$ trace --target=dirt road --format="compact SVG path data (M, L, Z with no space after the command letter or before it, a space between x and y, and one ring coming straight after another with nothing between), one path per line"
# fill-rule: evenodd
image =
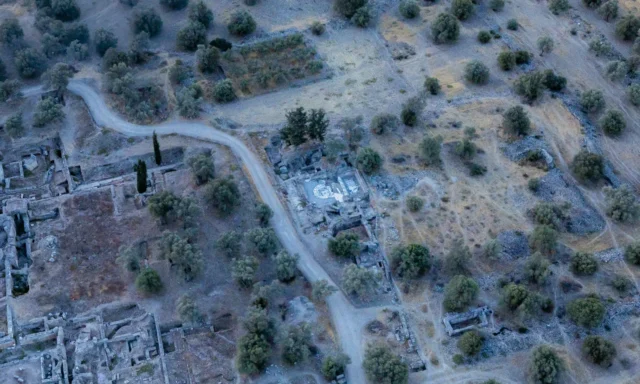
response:
M71 80L68 90L84 99L97 125L114 130L129 136L151 136L154 130L161 135L176 134L214 142L228 146L244 165L262 200L271 207L274 213L271 223L284 247L291 253L300 254L299 268L308 280L312 282L324 279L333 283L329 276L310 254L299 238L285 208L279 199L260 160L238 139L204 124L196 122L172 122L156 125L145 126L129 123L110 110L99 93L80 80ZM363 348L361 341L362 323L357 320L362 317L340 291L327 298L327 302L336 331L343 351L351 357L353 363L347 366L348 383L356 384L365 382L362 366ZM28 94L37 92L36 87L22 92Z

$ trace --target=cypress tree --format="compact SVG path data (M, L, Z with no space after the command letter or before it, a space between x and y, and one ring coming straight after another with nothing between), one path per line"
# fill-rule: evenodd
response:
M156 164L159 165L162 163L162 156L159 143L158 140L157 135L154 130L153 135L153 145L155 160Z
M289 145L298 146L307 141L307 115L303 107L298 107L298 108L286 114L287 123L281 130L281 135L284 141Z
M138 193L142 193L146 192L147 188L147 168L146 164L143 160L139 159L137 164L133 167L137 174L137 189Z

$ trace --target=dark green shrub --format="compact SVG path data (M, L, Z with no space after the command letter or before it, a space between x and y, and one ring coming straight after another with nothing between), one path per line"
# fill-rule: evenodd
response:
M161 4L169 9L174 10L179 10L183 9L188 5L189 1L190 0L160 0L160 4Z
M326 28L325 24L319 21L314 21L311 26L311 30L314 35L319 36L325 33Z
M376 172L382 167L383 160L379 153L372 149L367 147L359 149L356 159L356 161L359 169L363 172L368 175Z
M624 116L620 110L614 109L609 109L605 113L599 121L599 123L605 134L609 136L618 136L625 130L626 126L626 122Z
M452 244L449 251L446 256L443 263L443 268L446 273L450 275L464 275L469 273L469 266L471 258L471 252L461 239L455 239Z
M460 158L464 160L468 160L472 159L475 155L477 151L476 145L468 138L464 138L464 139L458 142L455 147L455 152Z
M615 29L615 33L617 37L623 40L628 41L634 40L638 35L638 31L640 28L640 18L636 17L632 15L626 15L619 20L616 24Z
M23 30L18 21L15 17L11 17L3 20L0 24L0 40L3 44L10 45L22 40L24 36Z
M423 107L423 103L421 99L417 97L412 97L404 103L401 113L401 119L404 125L412 127L415 126L418 120L418 117Z
M516 19L511 19L507 21L507 29L514 31L518 30L519 26L519 25Z
M51 10L54 17L62 21L72 21L76 19L80 16L80 10L74 0L51 0Z
M517 50L519 51L515 51L515 60L517 65L525 65L529 64L533 55L530 52L522 50Z
M263 371L266 366L271 355L272 348L267 341L264 335L253 333L248 333L241 337L238 342L237 365L239 371L246 374L255 374Z
M614 358L616 357L617 352L613 343L599 336L591 336L593 335L585 337L582 347L583 356L592 363L607 368L611 366Z
M606 2L599 7L597 11L600 16L606 21L610 21L616 19L618 16L619 11L618 6L617 0L611 0Z
M528 73L524 74L519 77L514 84L514 89L517 94L522 96L527 102L531 103L537 99L541 96L544 90L544 86L545 76L541 72L535 71Z
M599 326L603 321L605 313L605 306L599 298L592 296L576 299L567 305L567 312L571 320L578 325L587 328L593 328Z
M549 3L549 8L553 14L558 15L562 13L567 11L570 7L568 0L550 0Z
M424 200L421 198L417 196L410 196L406 198L405 202L407 209L411 212L417 212L421 210L423 208L424 204Z
M440 13L433 22L431 27L431 31L435 44L451 43L457 41L460 31L459 23L455 16L448 13Z
M17 52L14 58L14 63L19 74L22 78L29 79L40 76L46 68L46 58L38 51L32 48L26 48Z
M399 11L402 16L408 19L412 19L417 17L420 13L420 8L415 0L402 0L399 5Z
M242 10L236 12L231 15L229 22L227 26L229 32L234 35L241 36L245 36L250 34L254 32L256 28L256 24L252 16L247 12Z
M135 11L133 15L133 22L132 20L133 28L135 33L145 32L148 33L150 38L157 36L162 30L163 22L160 16L155 9L151 8L143 8L143 9Z
M546 225L537 225L529 238L529 244L532 249L539 252L543 254L552 254L555 250L557 243L558 234L554 228L550 226Z
M572 172L579 180L584 181L597 182L603 177L604 167L604 161L601 155L582 150L574 157L571 167Z
M504 129L508 132L512 134L521 135L526 135L529 133L531 126L530 120L528 114L521 105L510 107L503 115L503 121L502 125Z
M634 241L625 248L624 255L626 261L636 265L640 265L640 241Z
M198 47L200 45L206 44L207 38L207 34L205 26L198 22L191 21L188 25L179 30L177 36L177 45L179 49L190 51L195 51Z
M208 44L211 46L218 48L221 52L225 52L233 47L232 43L222 38L215 38Z
M99 28L95 33L94 38L94 42L96 49L97 53L101 56L103 56L109 48L113 48L117 47L118 40L112 32L102 28Z
M474 59L465 66L465 80L466 80L474 84L481 85L488 83L489 79L489 70L487 66L481 62Z
M348 19L352 18L358 9L367 5L367 0L334 0L334 8L337 12L343 16Z
M474 280L463 275L456 275L445 285L443 305L446 311L455 312L461 312L476 299L479 289L478 285Z
M36 127L42 127L50 123L62 120L64 117L64 113L61 105L57 103L53 97L46 97L37 103L35 112L33 116L33 125Z
M549 269L550 263L543 255L536 251L529 259L525 264L524 273L525 278L530 282L534 284L541 285L545 283L550 273Z
M562 76L556 75L553 70L549 69L544 71L544 86L551 91L557 92L562 91L566 87L567 79Z
M12 138L17 138L22 136L24 132L22 113L19 112L13 115L9 116L5 122L4 127L7 134Z
M588 7L594 9L599 7L605 0L582 0L583 4Z
M322 364L322 372L324 377L329 381L336 379L336 377L344 373L347 364L351 363L351 359L343 353L338 353L334 355L329 355L324 358Z
M474 330L472 330L464 333L459 339L457 343L458 348L464 355L469 356L474 356L478 354L481 350L483 346L484 342L484 337Z
M163 288L163 284L158 273L154 270L150 268L145 268L137 277L135 283L136 289L140 292L144 294L156 294L160 292Z
M360 252L360 244L359 239L357 235L353 233L347 233L343 232L334 238L329 239L328 246L329 251L333 254L340 257L352 259L356 257Z
M529 180L527 184L529 189L534 192L538 191L541 183L539 178L533 178Z
M230 214L240 203L240 192L238 186L233 180L227 179L216 179L210 182L209 182L205 191L205 198L218 212L224 215Z
M183 83L192 76L192 72L190 68L183 63L179 58L169 69L169 77L170 81L174 84L181 84Z
M509 71L515 67L516 65L516 54L510 51L503 51L497 56L497 60L499 65L501 69L505 71Z
M491 33L485 30L483 30L479 32L477 36L477 40L482 44L485 44L490 42L492 37Z
M596 272L598 268L598 264L596 258L591 253L581 252L577 252L572 255L570 264L572 270L574 274L579 275L592 275Z
M491 0L489 4L490 8L495 12L499 12L503 10L505 5L505 1L503 0Z
M563 368L563 361L558 356L553 349L545 345L540 345L532 353L531 360L528 369L528 376L532 383L537 384L554 384L558 383L559 376Z
M458 19L463 21L468 19L474 12L474 3L470 0L452 0L451 5L450 11L452 15L453 15Z
M425 80L424 85L425 89L432 95L436 95L440 93L441 89L441 87L437 78L433 77L427 77ZM640 103L640 85L638 91L638 95L639 105Z
M441 159L440 155L441 151L441 138L435 137L426 136L420 143L418 149L418 156L422 162L429 166L438 165L441 163Z
M524 286L512 283L511 283L504 287L502 295L502 301L507 308L512 311L517 310L525 300L529 294L527 290Z
M370 130L374 133L379 135L388 132L395 130L399 124L399 119L395 115L387 113L382 113L375 116L372 120L370 126Z
M637 201L634 193L629 185L625 184L615 189L608 187L602 188L605 195L606 211L607 216L612 218L614 221L623 223L635 221L640 215L640 205Z
M211 73L216 71L218 67L219 63L220 55L220 51L215 47L211 46L199 45L196 54L196 60L198 69L203 73Z

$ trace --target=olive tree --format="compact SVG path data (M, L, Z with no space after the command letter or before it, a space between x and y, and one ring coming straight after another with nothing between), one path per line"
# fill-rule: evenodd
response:
M239 285L244 288L248 288L252 286L254 282L255 275L256 275L259 264L258 260L252 256L244 256L246 257L237 258L232 260L232 276Z
M555 384L557 383L564 364L561 359L551 347L545 345L541 345L533 350L528 369L528 375L532 383L537 384Z
M381 344L373 344L366 347L363 366L367 378L371 383L382 384L406 384L408 381L408 365L390 350L388 346Z
M247 333L238 340L237 365L239 371L246 374L255 374L263 371L266 366L271 355L272 346L269 344L264 335L256 333Z
M368 175L376 172L382 167L383 160L379 153L372 149L367 147L359 149L356 159L356 162L359 169L363 172Z
M464 76L467 81L474 84L481 85L488 83L489 79L489 70L487 66L481 62L477 60L473 60L465 66L465 74Z
M238 11L232 14L229 21L227 25L228 30L231 34L239 36L245 36L250 34L254 32L256 28L256 24L252 16L247 11L241 10L243 11Z
M135 285L137 290L142 293L147 295L152 294L156 294L163 290L163 284L161 279L158 273L153 269L149 268L145 268L137 277L135 281Z
M640 106L640 84L633 84L627 88L627 93L629 101L635 106Z
M578 325L587 328L593 328L599 326L603 320L606 310L604 305L600 299L594 296L588 296L588 297L576 299L570 302L567 306L567 312L571 320Z
M549 267L551 263L550 263L541 253L537 252L530 256L525 265L524 270L524 276L529 282L534 284L541 285L545 283L547 279L550 274Z
M227 215L231 213L240 202L240 192L238 186L233 180L226 178L222 179L215 179L207 184L205 192L205 198L220 214Z
M635 265L640 265L640 241L634 241L625 248L624 254L625 260Z
M278 240L274 231L272 228L262 228L254 228L246 232L245 237L252 246L261 254L266 255L273 253L277 249L278 245Z
M428 249L424 246L417 244L409 244L408 246L398 247L394 249L391 255L391 266L394 271L400 278L407 279L414 279L423 276L431 267L432 258Z
M511 51L503 51L498 54L497 59L498 64L503 71L509 71L515 67L516 65L516 60L515 53Z
M160 243L160 247L161 251L160 258L168 260L172 267L176 268L179 275L187 281L191 281L202 271L204 264L202 253L195 245L191 244L187 238L184 238L178 234L173 232L165 232L162 237Z
M603 93L599 90L589 90L581 94L580 100L580 104L583 111L587 113L597 113L601 111L605 106L605 102Z
M36 105L36 109L33 116L33 125L36 127L43 127L48 124L58 121L62 120L65 116L61 105L52 97L46 97L40 100Z
M546 225L537 225L534 230L529 237L529 244L531 248L543 254L552 254L555 250L557 244L557 240L558 236L557 232L552 226Z
M616 23L615 28L615 33L618 38L626 41L633 40L637 37L640 26L640 18L637 17L631 14L630 14L623 17Z
M370 130L374 133L379 135L388 132L392 131L398 127L399 123L399 119L395 115L388 113L381 113L374 116L371 122L370 126Z
M164 190L155 194L147 200L148 209L152 216L158 217L163 224L176 220L184 220L185 227L198 212L198 208L195 201L190 198L183 198L179 197L167 190Z
M171 10L179 10L183 9L188 5L189 1L190 0L160 0L160 4Z
M195 301L191 296L187 294L183 294L176 302L176 309L181 320L186 323L197 323L201 321L202 317L199 309Z
M441 137L426 136L421 141L418 146L418 156L423 163L428 166L435 166L441 164L441 145L442 141Z
M552 13L556 15L558 15L569 10L570 6L568 0L550 0L548 6Z
M346 365L351 363L349 356L341 352L325 356L322 362L322 366L321 370L325 378L329 381L335 380L338 375L344 374Z
M318 302L324 300L329 296L339 290L335 286L329 285L328 281L323 279L312 283L312 296L311 296L313 300Z
M8 45L12 45L22 40L24 36L23 30L19 23L18 19L14 17L10 17L3 20L0 24L0 40L3 44Z
M407 19L413 19L420 15L420 8L415 0L402 0L399 4L399 11L402 16Z
M461 239L457 239L453 241L450 249L445 258L443 265L444 270L450 275L463 275L469 273L469 265L471 258L471 252Z
M432 95L437 95L441 92L441 87L438 79L434 77L427 77L425 80L424 84L424 88Z
M472 0L452 0L451 5L450 11L452 15L453 15L458 19L463 21L468 19L474 12L474 4Z
M289 326L285 332L281 341L282 347L282 356L284 361L289 364L292 365L305 361L309 356L311 352L310 349L312 346L312 340L311 329L308 323L303 322L301 324Z
M514 89L517 94L522 96L528 103L531 103L539 98L543 93L545 85L545 77L543 73L538 71L535 71L521 75L515 82ZM516 64L517 62L517 55L516 57Z
M51 89L55 90L59 92L65 90L69 82L69 79L73 77L74 73L73 68L69 65L65 63L57 63L51 68L43 74L42 79L47 87Z
M201 185L206 183L211 180L215 177L215 169L213 161L211 154L207 153L201 153L199 154L188 158L187 163L196 181L196 185Z
M484 342L484 337L480 333L475 330L471 330L466 332L458 339L457 346L464 355L469 356L474 356L478 354L481 350L483 346Z
M95 33L94 38L94 42L97 53L101 56L103 56L109 48L113 48L117 47L118 40L112 32L107 30L103 28L99 28Z
M134 31L137 34L143 32L148 33L149 37L152 38L158 35L162 30L163 26L163 22L160 16L154 8L142 8L142 9L135 11L133 15L132 23Z
M333 254L340 257L353 259L359 254L360 250L360 244L358 236L356 234L348 232L343 232L334 238L329 239L328 246L329 251Z
M508 132L512 134L521 135L526 135L529 133L531 125L529 117L527 113L522 106L518 105L510 108L503 114L503 120L502 125L504 129Z
M4 124L4 128L7 134L12 138L17 138L22 136L24 132L22 113L18 111L18 113L12 115L8 117Z
M605 134L612 136L618 136L625 130L626 126L626 122L624 116L620 110L615 109L607 110L599 121L599 123Z
M606 21L610 21L615 19L618 17L619 11L618 4L617 0L609 0L600 6L597 11L600 16Z
M582 352L585 358L594 364L607 368L611 366L614 358L616 357L617 352L614 344L600 336L588 335L584 340L582 346Z
M19 74L22 78L29 79L35 78L41 75L46 68L46 58L38 51L32 48L26 48L17 52L14 58L14 63Z
M206 44L207 36L207 32L205 26L199 22L190 21L187 25L178 31L177 38L177 48L188 51L195 51L199 45Z
M276 265L276 275L279 281L284 282L289 282L295 279L297 270L297 262L300 257L296 254L292 255L287 252L283 250L276 255L273 259Z
M235 231L231 230L222 234L216 241L215 245L218 250L222 252L229 257L234 257L239 255L241 248L242 235Z
M604 160L601 155L589 152L586 150L582 150L577 154L576 154L571 165L571 169L574 175L580 180L584 182L597 182L603 177L604 167Z
M80 16L80 10L78 6L74 0L51 0L51 10L54 17L62 21L72 21L76 19Z
M491 0L489 3L490 8L495 12L499 12L503 10L505 5L505 0Z
M443 306L446 311L455 312L461 312L476 299L479 291L479 286L474 280L463 275L456 275L448 282L444 289L444 295Z
M551 37L547 36L542 36L537 40L537 44L541 57L542 55L550 53L553 49L555 45L553 40Z
M189 6L189 12L188 16L190 20L201 23L205 28L209 28L213 22L214 18L213 12L210 9L204 2L205 1L200 0L193 3Z
M455 16L449 13L440 13L433 22L431 26L431 33L435 43L438 44L451 43L457 41L460 31L459 23Z
M217 68L219 64L220 52L218 48L207 45L199 45L196 52L196 60L198 69L203 73L210 73L214 72Z
M367 268L359 266L355 264L350 264L343 269L343 287L348 294L354 294L359 297L362 297L372 292L377 288L379 276L373 271Z
M334 10L345 18L350 19L354 16L357 10L367 5L368 0L334 0Z
M237 97L234 91L232 82L228 79L224 79L217 82L214 86L212 91L214 100L219 103L227 103L232 101L236 99Z

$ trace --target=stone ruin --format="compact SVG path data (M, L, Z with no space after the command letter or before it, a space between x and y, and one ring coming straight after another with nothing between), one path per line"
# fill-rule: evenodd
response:
M446 331L449 336L456 336L473 329L482 327L486 327L489 323L489 317L494 313L488 306L482 306L484 307L475 308L464 313L447 313L442 320Z

